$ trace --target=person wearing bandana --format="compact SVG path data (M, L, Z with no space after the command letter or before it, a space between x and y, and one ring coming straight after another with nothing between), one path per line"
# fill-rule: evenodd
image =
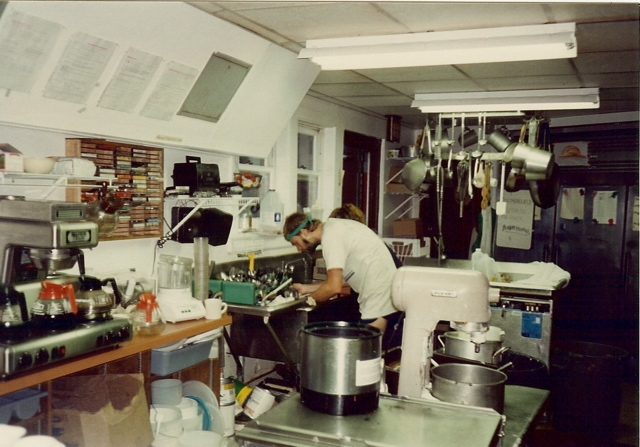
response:
M301 295L308 294L315 302L323 302L341 293L345 284L358 293L358 303L362 322L382 330L383 336L383 351L392 347L390 337L395 331L387 330L388 326L395 325L403 314L394 307L391 297L391 286L397 268L389 249L378 235L365 225L357 221L348 219L330 218L324 223L303 213L293 213L286 218L283 228L283 236L300 251L312 253L321 245L323 257L326 263L327 279L321 282L306 284L297 283L292 285Z

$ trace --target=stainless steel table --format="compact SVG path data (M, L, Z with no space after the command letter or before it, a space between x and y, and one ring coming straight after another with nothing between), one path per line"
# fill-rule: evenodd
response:
M452 404L435 400L413 399L387 395L381 396L378 410L367 415L334 416L312 411L301 404L297 393L250 423L235 435L238 444L245 447L270 446L314 447L327 446L367 446L404 447L408 446L435 447L465 447L494 446L515 447L520 445L542 410L549 393L543 390L507 385L505 392L505 425L501 415L490 409ZM503 437L498 437L504 427Z

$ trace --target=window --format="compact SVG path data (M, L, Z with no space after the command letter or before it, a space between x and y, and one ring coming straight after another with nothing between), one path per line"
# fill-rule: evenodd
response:
M309 211L310 207L319 199L319 182L320 184L319 159L320 154L319 147L319 130L308 127L302 125L298 131L297 164L297 211L302 212Z

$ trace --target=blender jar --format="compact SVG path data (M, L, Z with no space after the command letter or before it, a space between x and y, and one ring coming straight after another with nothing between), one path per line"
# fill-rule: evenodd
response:
M161 255L159 260L157 269L158 285L159 288L181 289L191 288L192 282L192 268L193 260L189 258L169 255Z

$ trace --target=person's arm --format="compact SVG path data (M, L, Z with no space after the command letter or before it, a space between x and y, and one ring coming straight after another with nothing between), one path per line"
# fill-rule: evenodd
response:
M327 271L327 279L319 283L309 284L301 284L297 283L292 285L293 288L297 290L301 294L309 294L317 302L321 302L326 301L340 293L344 283L342 275L342 269L331 269Z

